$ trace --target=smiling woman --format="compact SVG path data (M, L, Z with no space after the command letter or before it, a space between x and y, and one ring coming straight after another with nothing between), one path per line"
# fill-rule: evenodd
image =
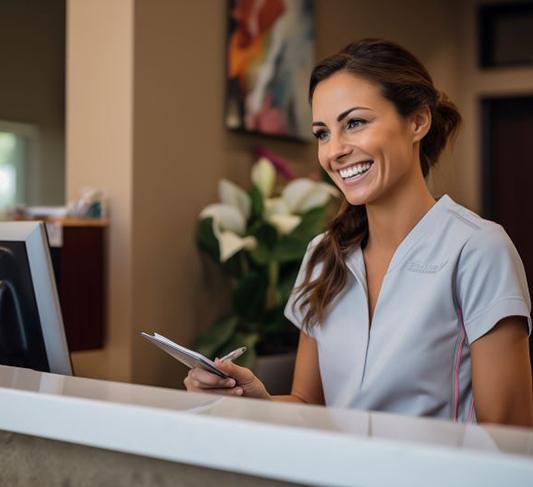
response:
M345 254L361 243L370 252L368 213L378 209L377 218L370 219L372 223L381 225L374 230L374 237L385 236L382 255L384 260L390 260L393 250L410 229L436 203L424 182L426 177L450 138L454 136L462 118L453 103L443 94L437 91L428 72L412 54L392 43L369 39L349 46L340 53L324 60L315 68L311 76L309 96L313 111L313 132L318 141L318 157L321 165L345 195L346 202L313 257L309 270L317 264L320 257L320 249L330 247L325 265L336 272L324 271L324 279L309 284L310 272L305 280L306 293L315 299L310 299L305 322L311 322L313 313L319 321L330 301L345 286L346 272L344 262ZM376 295L387 266L383 261L377 272ZM372 313L377 296L369 296ZM394 213L379 211L386 206L394 209Z
M193 368L184 382L189 390L210 389L220 393L434 417L466 422L479 421L533 425L533 400L527 336L531 331L531 304L522 262L513 244L501 226L484 219L453 201L447 194L435 199L426 186L425 178L462 120L454 104L435 89L429 73L413 55L394 43L377 39L365 39L322 61L312 73L309 91L320 164L343 193L345 200L339 213L329 224L326 231L310 243L284 314L301 330L292 391L288 396L271 396L250 370L227 362L217 364L237 382L228 386L207 372Z

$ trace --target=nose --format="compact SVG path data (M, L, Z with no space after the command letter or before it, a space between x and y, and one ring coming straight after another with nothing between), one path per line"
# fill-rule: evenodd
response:
M343 158L351 154L352 150L351 146L347 142L344 137L340 133L339 135L331 134L329 144L328 143L329 152L328 157L329 155L330 162L342 162Z

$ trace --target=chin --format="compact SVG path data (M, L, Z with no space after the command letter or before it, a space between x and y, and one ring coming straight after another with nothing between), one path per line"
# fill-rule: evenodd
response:
M371 193L370 195L367 191L355 190L350 190L346 188L340 188L343 193L346 200L350 205L355 206L365 205L372 202L375 199Z
M359 206L364 205L368 202L364 199L358 198L350 198L346 197L346 201L352 206Z

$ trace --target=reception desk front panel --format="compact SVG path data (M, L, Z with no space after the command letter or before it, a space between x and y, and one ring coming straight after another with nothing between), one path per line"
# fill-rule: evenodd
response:
M62 376L0 365L0 429L18 433L186 464L311 485L393 485L398 486L507 485L532 487L533 483L533 430L493 426L463 425L437 420L301 405L188 393L177 390Z

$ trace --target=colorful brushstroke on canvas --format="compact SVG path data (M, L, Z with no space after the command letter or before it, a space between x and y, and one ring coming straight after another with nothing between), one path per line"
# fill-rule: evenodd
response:
M307 99L308 81L314 58L313 0L230 0L228 10L229 14L227 56L227 81L226 124L229 128L248 132L306 140L310 140L310 111Z

